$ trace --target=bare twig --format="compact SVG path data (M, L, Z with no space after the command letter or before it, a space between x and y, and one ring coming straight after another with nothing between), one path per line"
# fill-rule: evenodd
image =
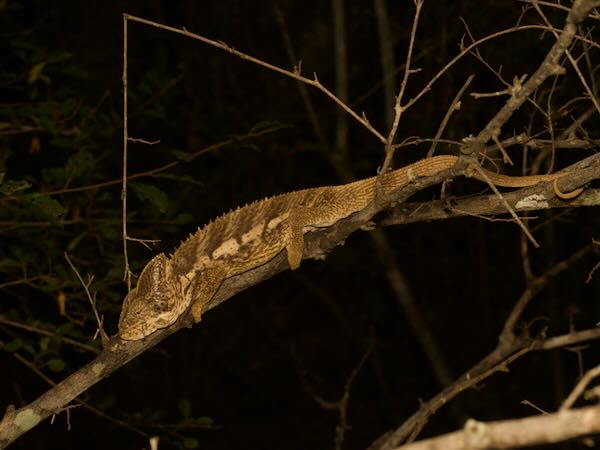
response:
M389 170L395 149L393 144L403 112L408 108L401 104L402 102L410 74L414 72L411 67L411 63L416 33L420 15L424 0L414 0L415 10L411 31L404 72L399 91L394 106L394 119L386 141L386 150L385 159L380 172L384 174Z
M501 335L509 339L514 332L517 322L522 316L523 311L530 302L550 280L568 268L581 258L586 254L591 251L591 245L587 245L575 252L567 258L560 261L547 270L544 274L534 278L529 284L516 303L506 321Z
M597 112L600 112L600 102L597 97L595 93L589 85L582 73L577 62L573 57L568 49L566 49L565 53L568 59L580 80L585 90L588 95L588 99L592 102ZM548 26L551 27L551 25L549 21L539 6L534 1L533 6ZM557 32L553 30L550 30L558 40L559 36ZM600 3L596 4L600 6Z
M397 262L390 243L383 230L376 229L368 234L375 249L391 290L399 306L404 312L416 338L419 342L428 359L441 386L449 384L452 379L450 370L432 330L420 308L418 300L412 292L410 286ZM329 156L331 163L340 179L346 183L356 180L356 178L346 159L346 153L332 152L320 124L304 83L297 83L300 94L323 153ZM287 32L283 16L279 10L275 8L276 17L280 27L288 56L291 61L295 61L295 53ZM336 70L341 70L342 64L336 61ZM427 143L432 140L422 140ZM455 146L460 143L452 142ZM442 141L450 143L452 141Z
M235 55L240 58L302 82L312 86L316 88L322 92L341 108L349 114L364 127L372 133L380 142L385 143L386 141L385 137L373 127L365 117L356 113L330 91L321 84L315 72L312 79L307 78L301 75L298 67L293 71L288 71L239 51L233 48L221 41L216 41L191 32L184 28L180 29L172 27L138 17L127 14L124 15L126 19L155 27L161 29L192 38Z
M402 450L422 450L443 449L447 450L478 449L482 450L493 449L510 449L562 442L567 440L590 435L600 433L600 409L597 405L589 407L555 413L503 421L487 422L481 422L469 419L462 430L457 431L433 438L427 439L401 447Z
M559 64L559 60L571 44L577 32L577 27L587 16L593 8L600 5L600 1L576 0L568 14L565 25L556 42L549 51L541 64L535 72L493 117L475 139L471 140L464 150L466 152L476 151L494 136L499 136L502 127L513 114L548 77L564 73L565 69Z
M83 287L89 300L95 317L98 325L98 330L101 336L103 346L107 345L109 339L103 327L103 320L100 316L97 310L96 306L95 295L93 297L90 292L89 288L93 280L93 276L90 276L87 282L85 282L71 261L67 253L65 251L64 256L68 263L71 268L76 275Z
M480 361L458 378L454 382L421 406L418 410L397 429L389 433L376 447L382 450L392 450L406 440L410 442L414 440L423 427L434 413L463 391L474 386L494 373L501 370L506 370L510 363L532 350L545 350L542 339L537 340L529 338L526 334L517 334L515 329L518 318L520 318L525 307L529 302L550 280L568 267L575 261L581 258L591 250L591 246L586 246L574 253L568 258L558 263L542 276L536 278L524 291L510 313L499 336L497 347Z
M427 157L431 157L434 155L436 147L446 127L449 120L453 113L461 109L461 104L460 100L463 96L464 92L468 87L474 78L474 75L470 75L455 96L451 102L446 113L443 118L433 139L430 148L427 153Z
M596 366L588 371L586 373L572 391L566 399L565 399L560 407L559 411L564 411L570 409L573 405L577 399L583 392L594 378L600 377L600 366Z
M352 384L367 360L373 350L374 341L372 337L367 348L349 375L344 385L344 391L339 400L333 401L329 401L315 393L311 386L304 380L304 385L307 390L315 401L325 410L338 410L339 422L336 427L335 444L335 450L341 450L345 437L345 432L350 429L348 422L348 416L347 411L350 398L350 392Z
M502 202L505 206L507 210L511 215L527 237L530 241L536 248L540 247L538 243L522 221L520 219L513 209L493 183L490 179L485 173L478 165L474 164L472 169L476 170L480 177L485 180L489 187L493 190L496 195Z
M271 132L271 129L256 131L252 130L242 136L238 136L234 139L230 139L210 145L186 156L185 162L189 162L204 154L222 149L226 146L246 141L246 140L262 136ZM90 185L56 190L44 192L44 195L51 196L55 195L93 190L120 184L124 181L121 178ZM181 161L174 161L149 170L132 174L127 177L127 181L140 178L154 176L173 168L181 163ZM129 141L133 141L130 137Z
M122 204L122 238L124 261L124 279L127 285L127 292L131 291L131 283L132 273L129 264L128 250L127 243L128 239L127 226L127 170L128 130L128 77L127 73L128 51L128 15L123 13L123 70L122 74L123 92L123 147L122 176L121 198Z

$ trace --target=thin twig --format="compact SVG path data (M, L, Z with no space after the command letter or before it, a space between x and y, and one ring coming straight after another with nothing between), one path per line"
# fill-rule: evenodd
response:
M566 22L555 43L549 51L541 64L529 79L524 83L519 91L514 93L506 103L470 143L465 150L477 151L479 147L488 142L493 135L499 136L502 127L542 83L550 76L564 73L565 69L559 63L560 59L571 44L576 35L578 24L584 20L593 7L600 5L600 1L576 0L568 14Z
M584 88L588 95L588 99L592 102L597 112L600 112L600 102L594 92L590 87L588 83L580 69L577 62L573 57L568 49L566 49L565 54L571 64L582 84ZM534 1L533 6L548 26L551 28L551 24L539 6ZM557 32L552 29L550 29L558 41L559 37Z
M394 110L395 114L393 122L386 141L386 153L384 162L381 169L380 173L385 174L390 167L395 149L393 145L402 114L408 108L402 105L402 101L407 87L409 77L412 72L411 65L412 56L419 19L424 0L414 0L415 6L415 11L411 31L404 72L399 91L395 101Z
M307 78L301 75L298 67L293 71L286 70L256 58L237 50L221 41L216 41L191 32L184 28L180 29L172 27L138 17L127 14L123 15L129 20L138 22L198 40L204 43L228 52L248 61L268 69L310 85L316 88L322 92L350 115L374 135L375 135L380 142L385 143L386 141L385 137L373 127L365 117L360 115L355 112L320 83L315 72L312 79Z
M566 399L564 400L559 409L559 411L564 411L571 408L577 399L582 393L593 379L600 376L600 365L599 365L586 372L586 373L578 383Z
M99 350L95 347L58 334L54 331L51 331L17 322L8 319L2 315L0 315L0 323L16 328L22 329L28 331L41 335L51 337L58 337L63 341L78 348L97 354L99 353Z
M427 157L432 157L435 152L436 147L445 129L450 118L454 112L459 110L461 106L460 100L466 90L474 78L474 75L470 75L455 96L451 102L449 107L432 141L430 148L427 153Z
M95 296L93 297L90 292L89 287L93 280L93 276L89 278L88 282L86 283L81 276L71 261L67 253L65 251L64 256L68 263L71 268L76 275L83 287L89 300L95 317L98 325L98 330L100 333L103 347L107 345L109 339L103 327L103 319L101 319L97 310L96 305Z
M131 289L131 281L132 275L129 263L127 240L128 235L127 230L127 172L128 128L128 77L127 73L128 51L128 15L123 13L123 71L122 75L123 91L123 150L122 173L122 186L121 190L122 210L122 239L124 259L124 279L127 285L127 292L129 293Z
M273 131L270 128L265 130L251 131L242 136L238 136L234 139L230 139L210 145L186 156L184 162L189 162L204 154L218 150L229 145L239 143L252 138L259 137ZM48 196L92 190L111 186L123 183L122 177L118 179L112 180L89 185L71 188L66 188L52 191L44 192L44 195ZM149 170L132 174L127 177L127 181L139 178L153 176L170 169L181 163L183 161L174 161ZM132 142L132 137L128 139Z
M516 324L529 300L553 279L557 275L575 261L581 258L591 250L591 246L586 246L574 253L570 257L554 266L542 276L538 278L524 290L507 319L500 334L496 348L459 377L451 384L428 401L422 404L418 410L398 428L392 432L381 441L377 447L383 450L392 450L408 439L409 442L415 439L431 416L460 393L476 385L496 372L502 370L506 370L509 364L529 352L535 350L546 350L551 348L544 347L544 340L532 340L525 334L517 335L515 331ZM563 336L554 337L555 342L572 343ZM599 335L587 335L586 338L594 339L600 337Z
M477 172L481 178L486 181L486 182L496 195L502 202L515 221L523 231L532 244L537 248L541 246L539 244L531 234L525 224L521 220L514 210L504 197L496 187L492 181L478 165L474 163L473 167Z

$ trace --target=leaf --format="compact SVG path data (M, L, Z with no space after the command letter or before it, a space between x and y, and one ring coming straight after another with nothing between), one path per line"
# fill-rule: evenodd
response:
M28 50L32 52L37 52L41 51L39 45L33 42L26 41L19 39L14 39L10 41L10 45L12 48L19 49L23 49Z
M30 344L27 344L23 345L22 349L30 354L30 355L35 356L37 355L37 352L34 346Z
M198 440L194 438L185 437L183 443L185 448L189 449L193 449L198 448L199 444Z
M193 154L186 152L178 150L172 150L170 153L179 160L182 161L187 162L191 162L194 158Z
M53 371L54 372L60 372L64 370L66 366L65 362L63 360L54 358L56 359L50 359L46 364L49 370Z
M36 82L39 79L46 64L46 62L42 62L37 64L30 70L27 80L28 84L32 84Z
M294 126L287 124L283 124L277 121L262 121L253 125L248 134L262 134L271 133L279 130L288 128L292 128Z
M66 210L58 201L44 194L38 193L34 193L24 198L29 204L32 213L36 215L48 218L57 218L65 214Z
M47 337L42 337L39 342L39 346L41 351L43 352L47 351L49 346L50 340L50 338L46 336Z
M10 180L4 183L2 181L4 177L4 172L0 176L0 193L7 195L11 195L16 192L27 189L31 187L31 185L28 181L24 180Z
M76 55L74 53L62 50L54 53L48 58L48 62L51 64L55 64L72 58Z
M154 186L140 183L130 183L129 185L133 190L139 199L143 201L147 201L151 203L160 213L166 212L168 204L168 199L166 194L161 190Z
M23 343L22 339L21 338L17 338L9 342L4 345L3 349L8 352L14 352L22 347Z
M82 239L88 235L88 230L86 230L81 233L80 233L76 236L67 244L67 248L68 252L72 252L78 245Z
M209 427L214 425L214 420L210 417L205 416L201 416L199 417L193 418L188 422L196 426Z
M159 175L154 175L155 178L164 178L183 182L192 184L203 187L206 185L190 176L185 175L165 174L157 174Z
M86 150L81 150L76 153L70 156L66 164L65 169L67 176L71 179L75 178L79 176L89 169L93 168L95 165L95 160L92 154Z

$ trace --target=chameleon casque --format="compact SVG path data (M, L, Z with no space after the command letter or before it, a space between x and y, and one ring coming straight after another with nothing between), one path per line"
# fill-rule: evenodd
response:
M203 310L220 287L224 280L265 264L282 251L286 251L289 265L292 270L299 268L303 254L305 233L327 227L365 208L374 200L377 176L342 185L311 188L287 193L254 202L223 215L199 229L180 245L170 257L162 253L154 257L143 269L136 286L126 297L121 312L118 329L119 335L123 340L138 340L172 324L190 308L195 322L200 321ZM450 168L458 161L458 157L449 155L429 158L390 172L380 177L383 195L401 187L418 177L431 176ZM566 173L517 177L502 175L481 169L495 185L507 187L524 187L559 178ZM470 175L478 179L484 179L476 170Z

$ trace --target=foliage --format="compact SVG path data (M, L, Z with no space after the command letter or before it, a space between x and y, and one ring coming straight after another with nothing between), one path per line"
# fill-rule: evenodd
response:
M42 26L40 31L31 33L16 29L2 45L3 63L0 74L0 165L0 235L3 243L0 247L0 284L3 294L3 318L41 331L23 334L2 344L2 349L34 361L34 365L52 372L64 372L69 364L64 354L65 338L86 341L94 334L96 327L89 301L78 279L66 263L64 253L68 252L82 276L93 276L92 292L97 294L96 305L100 313L109 319L109 331L119 310L124 291L121 239L118 148L113 147L121 130L121 117L115 113L106 92L98 96L82 94L89 76L74 52L58 48L49 42ZM152 218L152 222L168 221L182 223L176 211L167 211L168 195L158 186L141 183L132 184L132 210L136 208L136 197L144 206L142 217ZM147 95L149 83L141 82L136 96ZM19 21L5 12L2 20L14 26ZM133 267L137 268L144 262L144 255L134 257ZM160 84L156 74L150 74L149 81ZM148 117L155 117L156 111L149 108Z

